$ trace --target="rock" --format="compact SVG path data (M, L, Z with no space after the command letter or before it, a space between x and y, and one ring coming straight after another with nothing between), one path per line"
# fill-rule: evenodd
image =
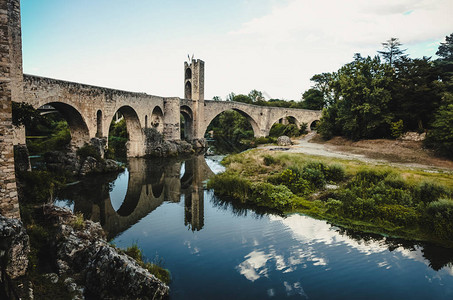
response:
M74 299L83 299L84 286L90 293L101 299L163 299L168 297L169 290L167 286L128 256L119 252L106 242L105 235L100 224L88 220L79 228L75 225L77 220L70 210L49 205L45 205L42 210L46 220L57 227L55 241L57 264L59 274L72 277L64 282L69 291L77 293ZM79 278L78 281L72 278Z
M107 139L105 138L93 138L90 140L90 144L94 147L101 158L104 158L104 156L107 144Z
M277 140L277 144L280 146L288 146L292 145L292 143L291 139L287 136L279 136Z
M84 176L90 173L99 172L98 166L98 162L94 157L88 156L83 163L81 168L80 169L79 174L80 176Z
M420 134L416 132L406 132L406 133L402 135L399 139L400 139L404 141L423 141L426 137L426 133L422 133Z
M87 288L103 299L107 298L124 299L164 299L169 294L169 288L149 272L138 265L135 261L125 254L119 254L114 248L107 246L102 246L91 261L87 267L87 273L86 278Z
M28 263L28 254L30 250L29 242L29 238L21 221L17 219L7 218L1 215L0 216L0 257L2 262L1 267L1 275L2 279L5 275L11 279L15 279L26 274Z
M51 283L56 284L59 280L59 276L55 273L46 273L48 274L44 274L43 277L47 278Z

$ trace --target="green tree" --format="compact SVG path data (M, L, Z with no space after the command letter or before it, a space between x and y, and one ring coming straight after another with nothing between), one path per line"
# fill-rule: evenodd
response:
M370 57L364 58L359 56L355 56L355 60L341 68L337 73L333 74L333 78L331 85L336 98L332 105L328 107L321 120L320 131L323 136L327 137L334 132L355 140L363 138L373 138L387 136L390 134L390 126L393 116L389 109L389 103L391 99L391 95L389 91L391 80L391 68L386 64L381 64L379 57ZM333 122L333 124L321 124L326 122ZM338 128L340 132L336 132ZM322 133L325 132L326 136Z
M316 89L312 88L303 93L302 97L304 106L304 108L308 109L317 110L321 110L324 106L324 98L322 92Z
M443 99L443 103L438 110L435 117L431 130L428 131L427 137L425 143L428 146L435 149L442 154L447 156L453 159L453 94L449 93L445 93Z
M219 96L214 96L213 99L215 101L222 101L221 97Z
M314 84L313 88L321 92L323 96L325 106L327 106L333 103L334 99L333 93L332 90L331 85L333 78L333 74L331 73L323 73L321 74L317 74L313 76L310 80L314 82Z
M235 95L233 99L234 100L232 101L245 103L252 104L253 100L248 96L247 95L239 94L240 95Z
M404 58L407 58L407 55L403 53L408 49L401 49L402 44L400 43L398 38L393 38L393 37L386 41L387 42L382 43L382 45L384 49L383 51L378 51L387 63L392 66L397 61Z
M248 96L251 100L252 98L252 102L264 101L265 99L261 91L255 89L249 92Z
M430 58L425 57L421 59L414 59L404 58L400 59L394 63L394 72L392 76L391 92L392 96L392 100L390 107L395 116L395 120L403 120L404 125L406 130L415 130L424 131L432 121L435 111L439 106L441 97L439 84L438 80L439 76L439 70L430 60Z

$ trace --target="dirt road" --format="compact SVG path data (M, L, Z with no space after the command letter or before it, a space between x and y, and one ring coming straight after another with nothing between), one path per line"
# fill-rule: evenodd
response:
M435 171L436 170L448 171L453 172L453 161L435 157L433 153L423 148L421 142L417 142L390 140L366 140L357 142L353 142L342 138L335 138L330 141L322 142L315 132L311 132L298 140L293 140L294 145L286 147L266 146L262 148L271 150L322 156L351 160L359 160L367 163L380 164L384 164Z

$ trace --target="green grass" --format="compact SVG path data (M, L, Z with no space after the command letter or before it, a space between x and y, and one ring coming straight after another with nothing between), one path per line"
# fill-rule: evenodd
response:
M301 154L275 153L267 151L252 150L227 157L222 162L227 168L226 172L215 176L208 182L208 188L212 188L217 195L259 207L265 207L285 213L298 212L354 229L412 239L430 241L453 248L453 174L448 172L436 172L385 165L366 164L362 162L312 156ZM335 184L337 188L333 190L324 189L326 183Z

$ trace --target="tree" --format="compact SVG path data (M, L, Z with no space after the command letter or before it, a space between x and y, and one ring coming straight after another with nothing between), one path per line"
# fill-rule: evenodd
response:
M261 91L255 89L249 92L248 96L251 100L252 98L252 102L264 101L265 99Z
M391 99L391 95L389 89L391 81L391 70L387 64L381 64L379 57L370 57L364 58L356 56L354 61L342 67L337 73L333 74L331 85L333 92L336 96L332 105L327 108L321 121L321 133L324 137L328 137L328 134L324 135L323 132L334 134L341 134L352 139L370 138L374 138L386 136L390 135L390 126L393 116L389 108L389 103Z
M245 103L252 104L253 100L248 96L247 95L239 94L240 95L235 95L233 99L233 101Z
M321 74L317 74L313 76L310 80L314 82L315 83L313 87L314 89L319 90L322 94L324 99L324 103L326 106L330 105L333 101L332 89L331 88L331 83L333 79L333 74L331 73L323 73Z
M426 145L451 158L453 158L453 94L449 93L445 93L443 99L443 103L440 107L435 116L434 121L432 125L432 129L428 133L425 142Z
M440 56L443 60L448 60L452 61L453 59L453 33L448 36L446 36L445 41L446 39L445 43L443 43L441 42L437 52L436 51L436 55Z
M213 99L215 101L222 101L221 97L219 96L214 96Z
M383 59L391 66L397 61L404 58L407 58L407 55L403 53L408 49L400 49L401 43L400 43L398 38L391 38L384 43L382 43L384 50L382 51L378 51L378 53L382 55Z
M234 101L234 97L236 96L235 93L231 92L231 93L227 95L226 100L229 101Z
M321 110L324 106L324 98L322 92L316 89L312 88L304 92L302 96L303 100L303 108L317 110Z
M425 57L421 59L416 59L402 58L394 63L394 72L392 76L391 92L392 96L392 101L389 106L395 115L395 120L403 120L404 127L408 130L417 130L422 131L428 127L432 120L434 114L440 103L441 96L439 83L438 79L439 75L439 70L430 60L430 58Z

